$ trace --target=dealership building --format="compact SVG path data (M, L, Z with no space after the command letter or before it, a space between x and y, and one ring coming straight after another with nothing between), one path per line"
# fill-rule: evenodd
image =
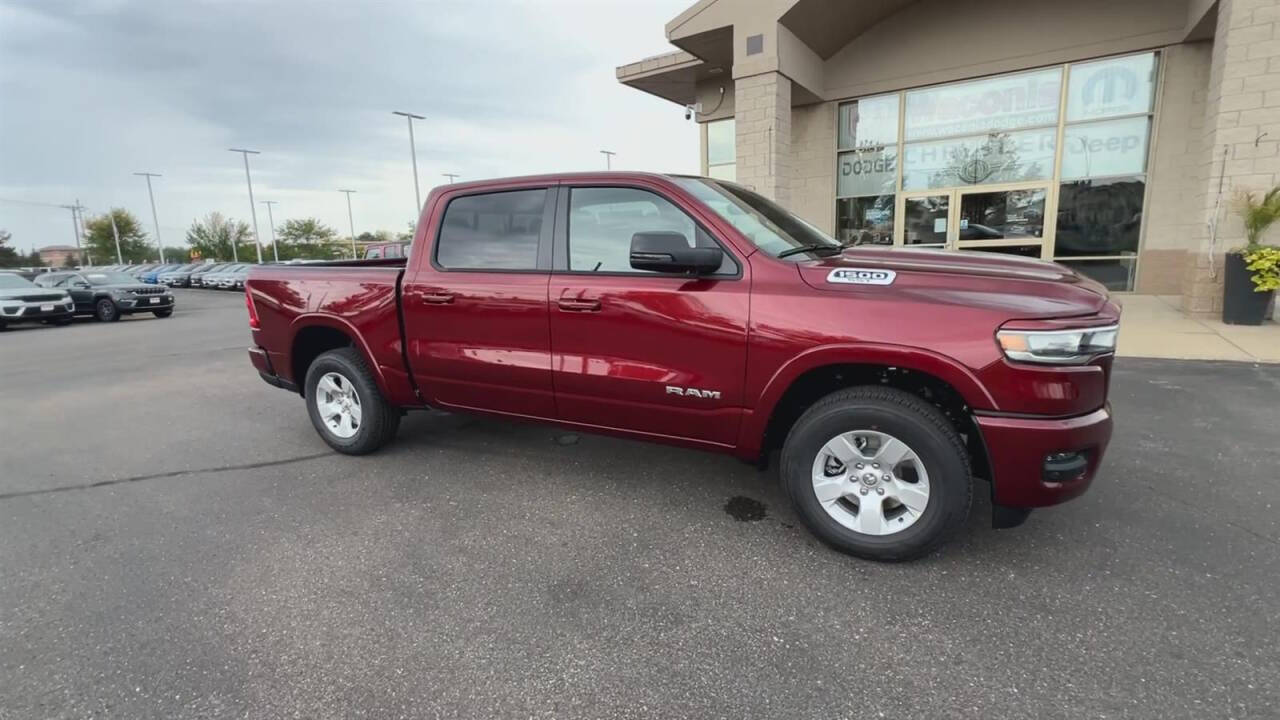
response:
M700 127L702 173L749 186L789 207L842 241L1013 254L1060 261L1118 291L1181 295L1184 310L1204 313L1220 309L1222 252L1243 244L1244 230L1230 206L1237 190L1266 191L1280 181L1280 0L701 0L665 25L666 37L679 50L618 67L618 81L685 107Z

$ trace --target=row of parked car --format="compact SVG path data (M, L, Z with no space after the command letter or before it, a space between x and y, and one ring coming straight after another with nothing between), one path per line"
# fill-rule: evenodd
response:
M123 315L150 313L159 318L171 317L175 306L175 299L169 288L141 282L127 273L97 268L46 272L19 272L0 271L0 330L11 324L37 322L56 325L67 325L78 315L88 315L104 322L116 321Z
M244 282L252 263L220 262L200 262L184 264L111 265L92 269L102 271L120 272L130 275L143 283L173 287L198 287L224 289L243 289Z

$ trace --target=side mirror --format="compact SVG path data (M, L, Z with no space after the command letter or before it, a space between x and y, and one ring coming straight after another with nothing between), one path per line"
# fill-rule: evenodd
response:
M689 247L688 241L682 233L669 231L638 232L633 235L630 248L630 264L633 269L667 273L685 273L699 275L713 273L719 269L723 261L723 251L717 247Z

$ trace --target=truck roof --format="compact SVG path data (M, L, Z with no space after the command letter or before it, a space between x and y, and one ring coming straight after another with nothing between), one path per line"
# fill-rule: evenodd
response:
M441 191L447 189L470 189L515 184L546 182L564 182L606 180L613 179L618 180L657 179L666 180L685 175L677 173L662 173L638 171L585 171L581 172L555 173L491 178L454 183L438 186L434 189Z

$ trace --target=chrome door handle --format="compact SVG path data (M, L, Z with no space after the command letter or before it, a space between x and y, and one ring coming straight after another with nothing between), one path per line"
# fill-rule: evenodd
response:
M454 295L449 293L427 293L422 295L423 302L431 304L445 304L452 303L454 299Z
M601 310L601 301L594 299L579 299L563 298L558 301L558 307L563 310L577 312L594 312Z

